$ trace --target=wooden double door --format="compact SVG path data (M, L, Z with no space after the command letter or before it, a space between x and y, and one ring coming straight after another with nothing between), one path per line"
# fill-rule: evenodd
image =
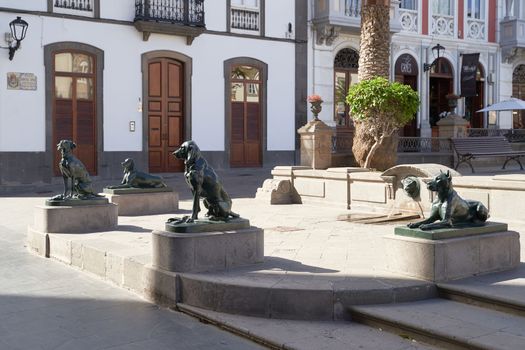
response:
M183 171L184 165L182 161L176 159L172 154L184 141L184 114L185 110L184 101L184 64L174 59L166 58L153 58L148 61L147 101L148 141L149 172L176 172Z
M61 140L72 140L77 146L73 153L82 161L90 175L97 175L97 156L96 83L96 61L95 56L79 51L53 52L53 90L52 97L53 115L52 119L53 145L53 171L56 176L61 176L58 164L61 158L61 154L56 148L56 144Z

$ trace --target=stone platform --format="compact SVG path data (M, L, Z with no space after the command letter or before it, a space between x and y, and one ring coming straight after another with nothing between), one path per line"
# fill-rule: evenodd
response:
M390 235L383 237L387 243L386 256L389 269L402 274L435 282L440 282L469 277L481 274L508 270L516 267L520 261L520 250L519 233L508 230L507 224L492 222L488 222L484 225L475 227L429 230L411 229L404 227L396 227L394 236Z
M178 208L179 201L177 192L174 192L172 188L167 187L163 188L156 188L146 189L134 188L112 189L104 188L104 194L110 202L118 205L118 215L123 216L131 216L175 213Z
M235 267L264 262L264 231L256 227L250 227L248 219L236 219L226 223L211 223L209 228L212 232L181 233L162 231L153 231L152 238L153 266L165 271L176 272L198 272L231 269ZM235 224L244 226L245 222L248 228L234 229L230 227ZM178 225L166 224L172 230L176 229ZM186 232L192 225L182 224ZM193 225L198 226L199 222Z
M342 213L333 209L303 205L289 205L284 211L282 207L258 205L253 199L236 199L233 207L250 219L251 224L265 229L264 262L242 267L232 267L223 271L198 272L174 272L153 267L155 259L152 253L153 237L151 231L164 231L164 222L173 215L162 215L119 218L120 227L116 230L83 235L65 234L34 234L30 247L45 247L40 250L32 249L43 256L48 251L48 256L101 277L122 287L130 289L157 303L172 306L183 304L221 312L271 318L314 320L346 319L348 308L352 305L378 304L425 299L436 295L436 289L433 283L396 274L384 269L382 235L392 231L394 226L377 226L371 231L369 226L337 221L337 216ZM191 209L191 201L183 201L182 205L185 210Z
M34 222L31 229L45 233L81 233L112 230L116 228L118 223L117 206L106 202L105 204L83 205L66 206L64 205L57 206L39 205L35 207L34 214Z

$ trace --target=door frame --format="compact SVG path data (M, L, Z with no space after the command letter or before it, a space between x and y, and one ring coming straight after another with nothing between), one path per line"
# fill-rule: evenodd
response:
M268 65L262 61L254 58L246 57L236 57L224 61L224 91L225 111L224 152L225 156L224 163L226 167L231 168L230 160L231 148L230 144L231 140L231 104L229 90L230 92L231 72L233 66L244 65L252 66L259 69L261 76L260 82L263 86L260 90L261 96L260 101L261 133L261 167L264 167L265 161L267 158L267 91L268 69Z
M192 58L184 54L178 52L167 50L157 50L143 53L141 57L142 87L142 131L143 136L142 143L146 167L149 163L148 134L148 107L149 103L148 96L148 91L149 75L148 64L150 60L160 58L165 58L177 60L184 65L184 80L183 84L184 88L184 111L183 115L184 121L183 140L190 140L192 135L191 130L191 93L192 71Z
M56 52L84 52L89 54L96 59L94 72L95 76L96 88L95 118L96 122L96 162L97 174L101 174L101 166L103 163L103 102L103 81L104 59L104 51L94 46L78 42L58 42L49 44L44 46L45 85L45 139L45 163L50 165L49 173L54 178L54 167L59 165L53 163L53 148L57 146L53 144L53 122L54 72L53 54Z

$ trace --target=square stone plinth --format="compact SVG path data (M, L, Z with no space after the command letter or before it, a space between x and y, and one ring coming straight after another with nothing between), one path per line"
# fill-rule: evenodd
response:
M164 231L153 231L152 236L153 259L152 263L154 267L173 272L194 272L215 271L262 262L264 257L264 232L261 228L251 227L246 229L217 232L189 233L175 233Z
M153 191L124 191L116 192L119 194L104 193L110 202L118 205L118 215L125 216L133 216L175 213L179 206L178 193L173 191L155 191L156 189L151 190Z
M32 229L45 233L82 233L114 230L118 224L117 204L107 203L109 204L77 206L35 206L34 222Z
M493 233L463 236L464 237L435 240L401 236L396 235L383 237L386 241L385 250L387 261L387 268L392 271L409 276L435 282L439 282L469 277L475 275L512 269L520 263L520 252L519 233L512 231L505 231Z

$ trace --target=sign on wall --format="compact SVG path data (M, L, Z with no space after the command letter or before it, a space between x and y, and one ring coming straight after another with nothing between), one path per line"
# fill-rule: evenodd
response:
M31 73L7 72L7 89L14 90L37 90L37 78L35 74Z

